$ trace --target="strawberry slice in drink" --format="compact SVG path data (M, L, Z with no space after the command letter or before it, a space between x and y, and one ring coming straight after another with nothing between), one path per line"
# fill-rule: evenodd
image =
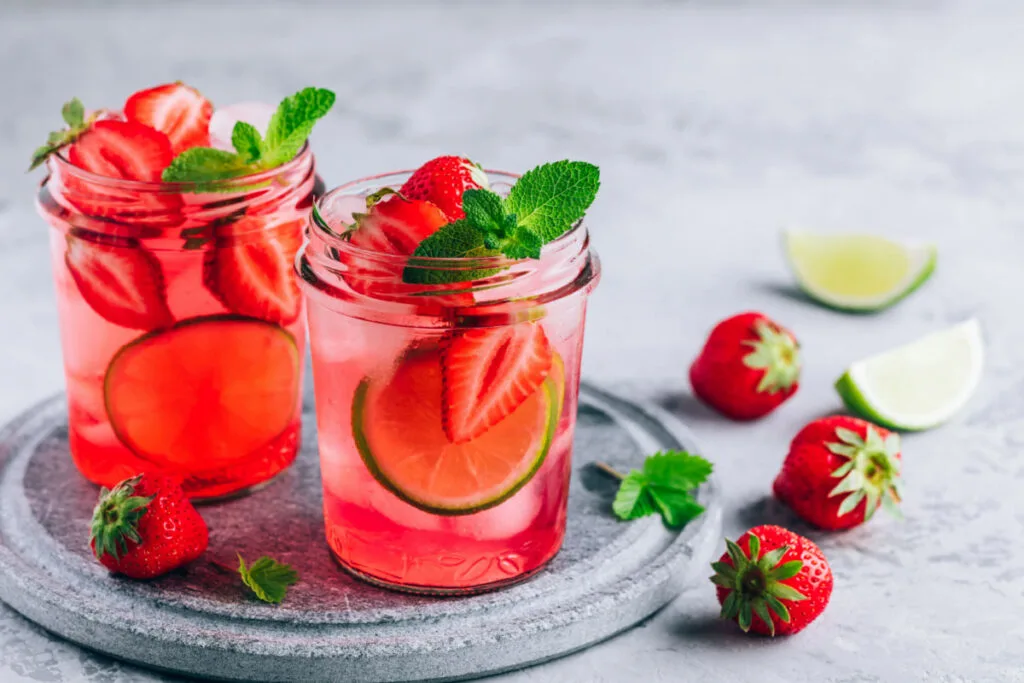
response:
M552 368L553 350L541 326L535 323L523 323L506 327L471 329L457 332L450 336L442 346L441 355L443 371L443 428L449 439L456 444L468 442L479 436L517 409L547 378Z
M301 309L301 293L293 272L293 264L296 254L302 243L305 220L271 216L246 216L221 228L213 246L207 252L204 260L203 277L205 286L228 310L238 314L284 325L296 320Z
M130 96L124 106L124 114L127 120L139 123L161 132L167 136L171 145L172 155L176 156L186 149L197 146L208 146L210 142L208 129L213 112L213 105L195 89L182 83L178 82L158 86L137 92Z
M400 195L392 194L379 201L375 195L368 199L369 213L356 215L356 227L349 234L350 243L367 251L388 255L410 256L421 242L449 222L445 214L431 202L420 200L409 200ZM351 288L362 294L383 298L394 299L422 287L403 284L404 259L399 265L384 259L378 260L368 256L353 258L344 277Z
M136 122L104 119L94 122L90 129L68 148L67 157L72 165L108 179L159 183L163 169L173 160L171 145L165 134ZM174 225L181 221L177 209L180 205L179 195L162 193L155 188L145 189L124 187L115 182L87 179L70 174L66 181L66 199L87 216L104 218L126 223L151 226Z
M363 462L374 478L386 489L415 508L437 515L466 515L493 508L517 495L532 495L521 490L541 468L552 445L562 409L565 386L564 367L556 353L548 357L549 370L538 385L514 407L507 403L508 413L478 436L454 444L446 433L448 405L444 398L445 372L442 353L435 349L410 349L387 377L367 377L357 388L353 403L353 436ZM529 518L532 501L526 499L521 502Z
M166 301L164 280L159 261L137 239L101 235L72 228L66 237L65 264L83 298L95 312L113 324L132 329L149 330L168 326L174 322Z

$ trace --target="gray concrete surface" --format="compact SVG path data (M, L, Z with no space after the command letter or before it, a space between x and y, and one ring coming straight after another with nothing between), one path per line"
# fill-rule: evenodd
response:
M904 439L909 494L903 523L883 519L841 535L814 534L833 564L837 586L830 606L814 627L791 639L773 642L743 637L718 620L711 584L689 592L644 625L567 659L497 678L503 683L659 681L867 682L1024 680L1024 549L1024 351L1020 299L1024 281L1024 40L1024 7L1015 2L851 2L842 3L569 3L186 4L90 5L6 2L0 8L0 399L3 420L59 388L62 382L44 225L31 206L36 177L23 175L29 154L56 122L59 105L72 94L94 104L117 103L133 88L177 78L192 82L218 102L277 98L309 83L334 88L340 102L313 138L328 183L415 164L438 153L463 152L498 168L521 169L558 157L584 158L602 166L604 188L589 217L606 275L592 302L584 370L591 379L661 402L690 423L716 462L727 498L727 534L767 520L800 526L766 497L790 437L808 420L840 408L830 383L851 360L976 314L987 338L988 367L977 397L952 424ZM795 293L778 251L778 230L792 224L827 230L862 229L937 241L941 260L933 281L898 307L872 317L841 315L812 306ZM767 421L737 427L695 404L686 389L686 367L714 320L746 308L761 308L796 330L807 352L803 388ZM152 682L160 677L57 641L0 607L0 680Z

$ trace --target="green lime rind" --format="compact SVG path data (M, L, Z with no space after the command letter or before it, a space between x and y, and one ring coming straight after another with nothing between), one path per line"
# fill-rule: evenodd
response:
M845 313L864 314L875 313L886 309L901 301L913 293L929 280L937 265L938 251L936 245L926 245L922 248L927 252L926 261L911 281L897 290L894 294L864 303L854 303L834 297L810 284L801 276L799 269L795 267L788 244L789 236L784 234L784 250L787 263L802 292L812 301L832 310Z
M899 431L922 431L930 428L936 425L920 426L922 425L910 426L895 422L873 408L864 396L854 381L849 372L845 372L835 383L834 387L848 409L859 416L878 425Z
M239 322L263 325L275 329L285 337L294 353L294 366L299 367L299 350L294 336L280 325L251 317L232 314L217 314L206 316L199 316L180 320L172 326L149 331L127 343L115 352L110 361L105 372L103 383L104 405L111 428L118 440L127 448L140 458L151 461L151 456L141 451L135 447L119 425L111 406L111 387L116 378L116 366L121 358L139 345L159 336L170 335L177 331L191 326L229 322Z
M465 506L448 506L432 501L420 500L410 495L387 478L377 465L367 438L362 428L367 397L371 382L370 378L365 378L357 388L353 399L352 420L354 440L361 457L369 472L381 485L400 499L416 508L429 513L444 516L459 516L473 514L496 506L506 501L526 485L541 467L547 456L554 438L560 415L562 402L559 397L555 380L549 376L541 387L547 394L548 411L546 429L536 456L529 469L507 489L503 491L493 498Z

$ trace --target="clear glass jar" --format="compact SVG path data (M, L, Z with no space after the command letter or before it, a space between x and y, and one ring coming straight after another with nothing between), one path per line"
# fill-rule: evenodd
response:
M270 479L294 461L301 434L301 390L305 341L304 303L292 272L292 262L303 238L315 183L314 158L307 145L289 164L259 174L210 184L142 182L108 178L75 167L59 154L51 156L36 205L51 227L51 248L66 378L71 455L85 478L107 487L142 470L156 468L180 478L187 493L194 498L213 498L245 491Z
M307 299L327 537L330 548L345 569L366 580L402 590L440 594L457 594L491 589L523 579L540 569L560 548L564 534L587 297L598 281L600 268L583 224L546 246L539 260L510 260L502 256L447 259L405 257L368 251L351 244L342 233L356 212L366 211L365 197L385 187L399 188L410 174L405 171L356 181L325 194L313 209L309 239L296 264ZM453 444L441 423L445 394L442 364L454 341L484 335L544 337L550 360L544 382L517 407L476 438ZM460 272L471 281L429 285L401 283L404 269ZM506 193L517 176L488 171L491 188ZM489 361L497 364L500 351Z

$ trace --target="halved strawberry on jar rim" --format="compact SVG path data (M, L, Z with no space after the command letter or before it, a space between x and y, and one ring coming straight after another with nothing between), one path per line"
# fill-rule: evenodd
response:
M165 134L170 142L172 155L176 156L188 148L209 145L210 139L208 130L214 106L197 90L179 81L139 91L129 97L124 106L124 114L127 120L137 122Z
M66 149L67 159L74 166L107 179L159 183L163 169L171 162L173 156L169 140L163 133L136 122L102 119L97 121ZM179 214L180 198L176 193L164 193L156 188L120 187L116 182L107 182L79 177L70 172L66 181L66 199L85 215L112 220L125 224L157 227L177 225L182 220Z

